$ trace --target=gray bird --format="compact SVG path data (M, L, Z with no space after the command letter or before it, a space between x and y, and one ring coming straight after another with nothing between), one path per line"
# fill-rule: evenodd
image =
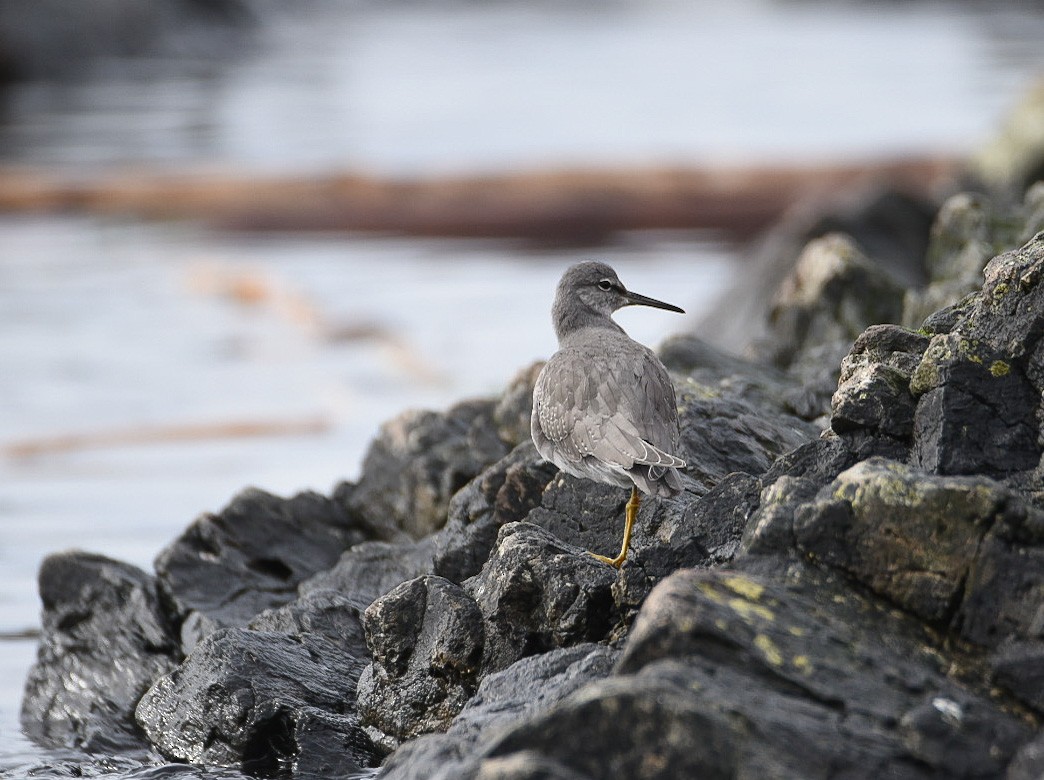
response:
M627 556L633 526L642 494L670 497L683 490L678 470L687 464L678 455L680 435L674 389L664 365L649 348L631 339L610 315L627 305L643 305L684 313L679 307L628 291L610 266L587 260L566 270L557 288L551 315L560 347L541 370L534 387L531 435L540 455L568 474L630 489L622 548L615 558L590 553L599 560L619 568Z

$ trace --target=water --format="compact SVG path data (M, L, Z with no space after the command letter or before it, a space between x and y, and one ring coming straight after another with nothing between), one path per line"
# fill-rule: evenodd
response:
M115 166L300 172L352 169L409 175L528 167L844 159L908 152L961 154L991 135L1004 111L1044 66L1042 17L1015 4L836 4L649 0L602 3L351 3L306 0L287 6L267 2L250 51L224 60L138 62L75 83L23 85L12 91L0 133L0 161L86 176ZM304 488L328 492L338 480L354 477L377 424L408 407L443 407L464 397L496 392L521 368L555 349L548 314L554 284L564 265L593 254L612 263L633 288L700 313L729 280L731 251L705 236L633 235L596 252L530 251L509 243L303 236L255 238L208 233L191 225L154 225L61 215L0 218L0 566L0 635L12 636L37 626L34 572L49 551L80 547L149 567L155 554L200 512L217 510L248 483L285 495ZM34 641L0 638L0 772L31 764L43 755L18 735L17 708ZM618 316L631 335L652 345L689 321L664 312L634 310ZM222 424L243 422L281 429L281 434L236 438L217 435ZM171 434L196 429L195 441L170 441Z

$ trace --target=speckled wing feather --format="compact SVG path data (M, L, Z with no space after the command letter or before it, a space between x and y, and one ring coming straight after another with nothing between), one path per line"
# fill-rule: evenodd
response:
M679 436L674 390L667 373L653 353L643 346L623 337L627 341L625 350L617 339L607 338L594 343L564 348L554 355L540 374L534 394L533 432L541 453L548 457L539 439L558 450L559 458L572 462L588 456L625 471L638 464L662 469L681 468L686 462L670 453L678 450Z

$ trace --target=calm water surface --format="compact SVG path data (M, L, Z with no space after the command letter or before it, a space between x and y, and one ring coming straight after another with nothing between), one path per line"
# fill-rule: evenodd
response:
M843 159L905 152L947 154L975 149L1044 66L1044 21L1016 4L835 4L648 0L601 3L351 3L304 0L288 9L269 2L252 46L231 60L139 63L73 84L28 84L12 91L0 129L0 160L86 174L116 166L306 172L344 168L412 174L577 164L631 164ZM520 368L555 349L547 310L562 267L591 252L531 252L509 244L299 236L257 239L209 234L187 225L141 225L69 216L0 219L0 615L0 633L11 635L38 624L34 572L48 551L82 547L144 566L200 512L217 510L248 483L279 493L330 487L358 474L360 459L379 422L410 406L443 407L463 397L495 392ZM699 313L728 282L730 254L712 241L661 235L632 236L599 251L633 288ZM17 708L34 642L0 639L0 771L13 778L40 755L18 735ZM287 435L163 442L163 430L241 421L282 425ZM686 320L652 310L622 312L619 319L636 338L654 344ZM118 444L112 438L144 431L156 437L150 443Z

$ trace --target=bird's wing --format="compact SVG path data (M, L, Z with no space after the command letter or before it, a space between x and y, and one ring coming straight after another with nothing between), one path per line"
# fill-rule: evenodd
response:
M677 450L679 437L674 390L666 371L652 352L643 347L637 350L565 349L553 356L539 376L534 396L534 419L543 435L558 448L576 456L591 456L626 470L637 464L675 468L685 466L685 461L669 453Z

